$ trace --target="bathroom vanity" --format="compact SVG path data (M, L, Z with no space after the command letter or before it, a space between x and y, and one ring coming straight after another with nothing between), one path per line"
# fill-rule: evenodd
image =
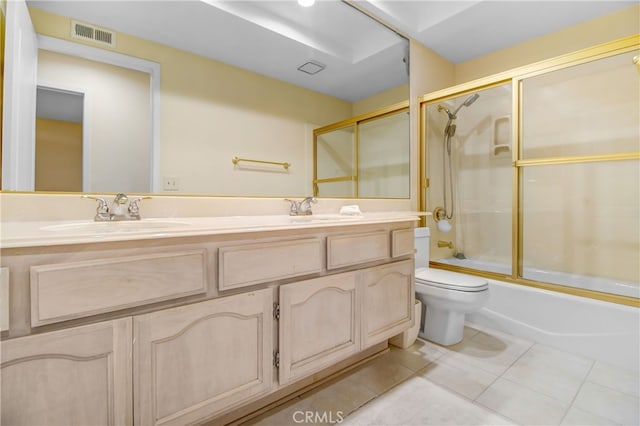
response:
M1 261L10 278L9 327L2 335L2 424L94 424L127 425L222 423L235 420L385 349L387 340L412 326L414 319L414 228L417 218L410 214L375 214L358 218L321 217L296 220L287 216L185 219L108 228L88 223L3 223Z

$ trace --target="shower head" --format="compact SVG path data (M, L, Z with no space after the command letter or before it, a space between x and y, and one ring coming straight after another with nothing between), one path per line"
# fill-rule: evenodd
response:
M465 99L465 101L455 110L453 114L448 114L449 115L451 119L451 115L453 115L454 120L457 116L456 115L458 112L463 106L468 107L474 103L480 96L479 94L475 93Z
M463 105L468 107L469 106L475 102L479 97L480 95L476 93L474 93L466 99L463 103Z
M475 93L465 99L465 100L453 113L446 107L441 104L438 105L438 112L444 111L447 113L449 120L453 120L457 119L457 114L460 109L464 106L468 107L474 103L480 96L479 94Z

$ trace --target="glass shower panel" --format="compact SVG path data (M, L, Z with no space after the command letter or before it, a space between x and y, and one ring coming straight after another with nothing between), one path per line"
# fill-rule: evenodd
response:
M511 128L512 90L509 83L429 104L425 110L427 157L427 175L429 182L427 193L427 208L432 211L438 207L444 208L446 216L453 228L448 232L441 232L432 216L427 222L432 231L431 244L431 259L437 261L483 271L511 275L512 235L512 179ZM453 242L453 249L444 245Z
M319 197L344 198L351 198L355 197L355 183L352 181L337 181L335 182L321 182L317 184L316 193L315 197Z
M638 52L630 52L578 65L526 79L522 83L522 149L523 159L610 154L640 151L640 81L637 68L631 60Z
M409 111L401 111L394 114L362 122L358 128L358 187L359 197L382 198L409 198L410 194L409 182L410 164L409 152L410 148L409 119Z
M318 135L316 142L316 195L324 197L356 197L355 184L355 130L354 125Z
M640 179L640 162L633 160L535 166L524 168L522 172L522 186L523 278L621 295L639 297L640 267L638 261L640 250L640 197L638 186Z

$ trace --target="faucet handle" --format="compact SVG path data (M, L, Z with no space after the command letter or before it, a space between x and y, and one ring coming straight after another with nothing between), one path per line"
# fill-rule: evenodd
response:
M151 199L153 197L147 196L142 196L144 197L139 197L130 199L129 204L128 210L129 214L132 218L139 219L140 219L140 209L139 205L140 201L147 199Z
M107 203L105 199L101 197L96 197L88 195L82 195L81 198L94 200L98 202L99 206L97 207L100 209L104 208L108 209Z
M309 196L311 197L307 197L300 203L310 203L308 204L315 203L313 204L317 203L317 198L313 196Z
M299 208L300 207L298 202L294 200L288 199L284 199L284 201L289 202L290 202L290 206L289 215L291 216L295 216L298 214Z
M315 197L311 196L312 197L307 197L300 202L299 205L299 209L298 214L303 215L311 215L312 213L311 203L317 203L317 199Z
M96 197L87 195L83 195L81 198L94 200L98 202L98 206L96 211L96 215L94 220L99 221L109 220L109 208L107 203L105 199L100 197Z

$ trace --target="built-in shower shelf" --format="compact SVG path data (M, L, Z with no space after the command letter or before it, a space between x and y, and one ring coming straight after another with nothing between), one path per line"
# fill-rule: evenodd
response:
M509 153L511 149L511 148L509 144L499 144L493 146L493 155L496 156L503 153Z
M510 116L503 116L495 119L494 123L493 130L492 153L494 157L507 153L511 152L511 143L510 145L511 135Z

